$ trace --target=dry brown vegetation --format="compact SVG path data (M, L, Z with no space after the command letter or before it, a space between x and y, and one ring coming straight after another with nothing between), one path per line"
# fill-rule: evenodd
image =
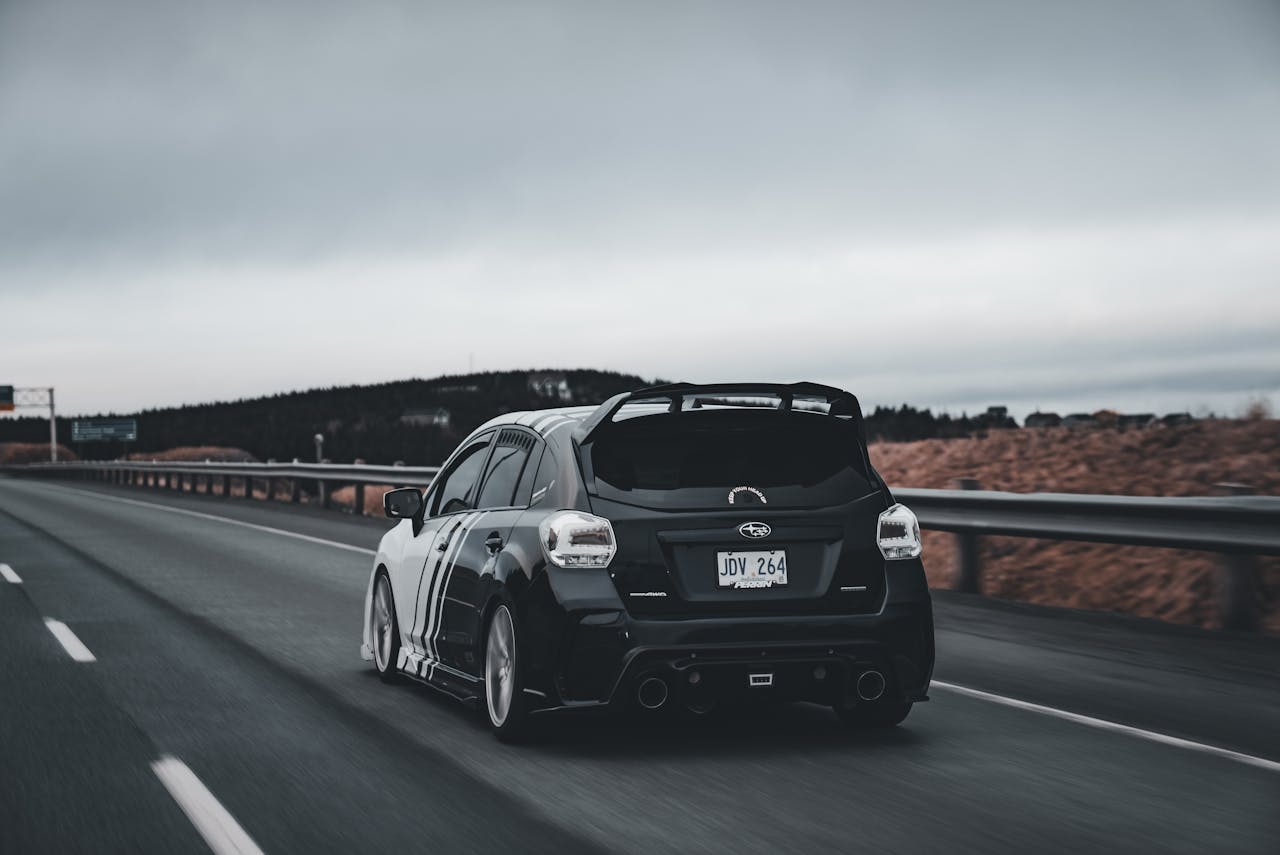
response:
M1155 496L1216 495L1221 482L1245 483L1265 494L1280 495L1280 421L1256 418L1238 421L1212 420L1174 427L1156 427L1120 432L1113 429L1074 430L1066 428L993 431L979 438L872 444L872 462L892 486L946 488L958 477L977 477L982 489L1034 492L1102 493ZM1095 610L1111 610L1209 627L1216 625L1213 600L1217 561L1215 555L1193 551L992 537L983 540L984 593L997 597ZM931 585L949 588L954 568L954 539L943 532L925 532L925 560ZM1280 634L1280 559L1259 559L1262 581L1259 604L1265 630Z
M385 493L395 488L391 486L379 485L366 485L364 497L364 514L372 516L380 516L384 515L383 502L383 497ZM350 509L355 505L355 486L346 486L334 490L331 494L330 501L335 507Z
M198 446L196 447L179 447L161 451L136 453L128 455L128 460L176 462L202 462L206 460L216 462L255 462L256 458L244 449L215 446Z
M50 443L28 443L8 442L0 444L0 464L20 464L46 462L50 461ZM58 449L58 461L74 461L79 459L75 453L59 442Z

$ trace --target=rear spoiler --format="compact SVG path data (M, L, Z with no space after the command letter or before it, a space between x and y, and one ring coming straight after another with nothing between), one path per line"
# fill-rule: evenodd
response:
M788 384L748 383L708 384L702 385L682 382L649 387L617 395L605 401L575 428L573 438L579 446L586 444L613 423L613 418L625 404L654 400L669 399L670 403L667 412L674 417L683 412L685 399L707 396L741 395L745 396L772 395L781 399L777 411L783 413L790 412L796 396L825 399L829 406L831 417L843 416L852 418L865 453L866 437L860 403L852 393L833 387L807 382Z

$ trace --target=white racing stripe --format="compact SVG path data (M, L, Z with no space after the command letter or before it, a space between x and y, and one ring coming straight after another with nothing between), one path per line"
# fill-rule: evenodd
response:
M444 570L445 574L437 593L437 604L435 614L435 629L430 639L431 656L438 662L440 661L438 646L443 624L443 614L447 590L455 565L465 545L466 540L476 526L478 526L490 512L481 510L460 533L458 548L454 552L452 559Z
M45 618L45 625L74 661L81 662L93 662L97 659L66 624L50 618Z
M110 494L59 486L53 488L85 495L99 496L108 500L196 518L210 520L295 539L371 556L376 554L375 550L312 536L217 515L116 496Z
M167 755L152 764L152 770L190 820L215 855L262 855L262 851L217 799L182 761Z
M1280 762L1228 749L1118 723L983 691L964 686L933 680L930 685L959 694L1014 708L1057 718L1097 729L1120 733L1158 743L1214 756L1257 767L1273 772L1280 772Z
M8 582L14 584L21 584L22 580L9 564L0 563L0 577L2 577Z
M428 622L424 637L426 654L433 664L439 661L439 654L436 645L444 595L453 566L471 528L485 516L487 512L470 512L453 532L442 562L432 580L438 579L440 583L433 588L429 588L428 609Z

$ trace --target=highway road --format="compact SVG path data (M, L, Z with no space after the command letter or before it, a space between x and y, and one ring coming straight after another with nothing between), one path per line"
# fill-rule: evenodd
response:
M470 852L521 851L710 852L1278 852L1280 837L1280 641L1177 628L1134 619L997 603L943 593L937 596L938 664L932 696L896 731L850 735L825 708L797 704L693 724L599 717L556 720L529 746L498 745L473 711L417 685L385 687L359 657L359 615L373 548L386 522L279 505L95 485L0 478L0 848L0 852Z

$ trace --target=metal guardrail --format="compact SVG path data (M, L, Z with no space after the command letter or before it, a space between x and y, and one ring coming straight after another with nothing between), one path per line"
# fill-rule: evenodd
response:
M1147 497L953 490L895 489L894 496L915 511L923 528L966 533L1125 544L1231 553L1280 555L1280 497L1240 496L1206 497Z
M124 485L157 487L231 497L235 481L243 482L243 496L252 498L254 481L266 481L266 497L270 499L280 494L274 487L284 485L287 501L299 502L302 497L301 483L313 483L318 506L332 508L332 492L336 487L355 486L353 512L363 514L365 487L369 485L409 486L428 487L440 468L359 464L307 463L296 461L290 463L153 461L82 461L61 463L39 463L4 466L0 470L15 474L54 477L72 476Z
M980 536L995 535L1203 550L1221 553L1218 593L1219 615L1225 628L1256 629L1258 576L1253 555L1280 555L1280 497L1250 496L1239 485L1219 485L1231 494L1217 497L1172 498L1043 493L1027 494L977 490L977 481L961 479L958 490L894 489L894 496L915 510L923 528L956 533L957 571L953 588L976 593L981 592ZM0 467L15 474L58 477L73 476L108 482L231 496L233 480L245 483L243 495L252 497L254 481L268 481L267 498L281 494L271 486L283 484L288 501L300 501L302 483L313 483L319 506L330 507L333 487L347 485L355 486L354 512L363 513L365 485L428 486L440 468L359 464L86 461Z

